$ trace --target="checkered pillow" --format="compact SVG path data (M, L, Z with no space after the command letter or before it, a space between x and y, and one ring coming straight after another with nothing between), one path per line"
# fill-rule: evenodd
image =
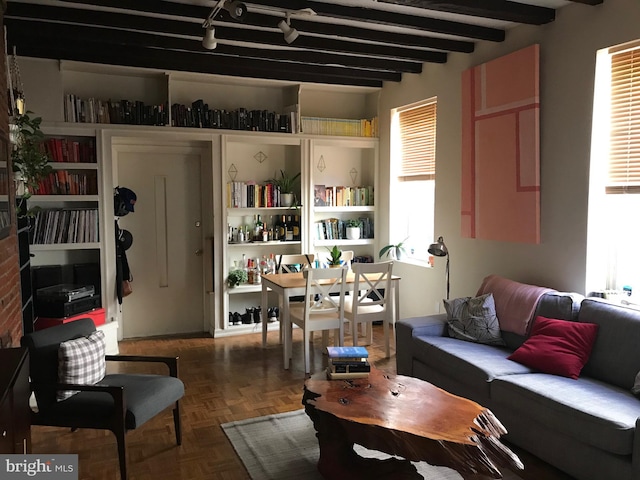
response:
M58 352L58 379L59 383L82 384L95 384L104 378L106 369L105 351L106 345L104 332L96 330L87 337L83 337L61 343ZM57 395L57 400L62 401L80 392L69 390L58 390Z

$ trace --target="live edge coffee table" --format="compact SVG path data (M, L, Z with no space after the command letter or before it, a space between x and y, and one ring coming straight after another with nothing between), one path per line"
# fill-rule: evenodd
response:
M453 395L431 384L415 378L387 374L373 368L368 378L348 380L327 380L324 372L313 376L305 381L303 401L306 413L314 422L320 449L318 470L325 479L422 479L411 461L425 461L429 464L453 468L465 479L503 478L498 467L518 471L524 468L519 458L500 441L500 436L506 433L505 429L489 410L470 400ZM360 457L353 449L354 443L403 458L382 460Z

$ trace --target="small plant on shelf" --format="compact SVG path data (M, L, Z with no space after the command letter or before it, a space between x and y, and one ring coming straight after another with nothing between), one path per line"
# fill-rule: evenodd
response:
M24 188L18 190L18 196L25 199L30 197L33 192L38 190L39 182L51 173L52 168L49 164L50 160L42 145L44 134L40 128L42 118L29 116L33 113L29 111L24 114L14 117L15 138L12 138L14 145L11 155L12 167L18 180Z
M406 254L406 249L404 248L404 244L408 237L401 242L397 244L393 244L387 245L381 249L379 253L379 257L382 258L385 256L388 258L399 260Z
M346 227L351 228L362 228L362 221L359 219L349 219L347 220L346 221Z
M359 219L349 219L345 221L346 229L346 238L350 240L356 240L360 239L363 222Z
M341 261L342 251L338 248L339 247L334 245L331 249L327 247L326 247L330 254L330 258L328 260L328 264L330 267L333 266L339 266L341 265Z
M300 177L300 173L290 176L288 173L281 169L280 172L280 177L275 176L271 179L269 181L280 188L280 194L293 194L294 185L296 180Z
M227 283L230 288L236 287L237 286L248 281L248 276L246 271L239 269L235 270L231 270L227 278Z

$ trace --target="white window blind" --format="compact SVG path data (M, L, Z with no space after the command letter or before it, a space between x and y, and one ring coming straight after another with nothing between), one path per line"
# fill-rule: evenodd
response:
M619 193L640 193L640 45L620 52L611 53L611 81L609 159L609 169L606 193L614 194Z
M399 112L400 139L402 147L399 180L435 180L436 125L436 101L431 103Z

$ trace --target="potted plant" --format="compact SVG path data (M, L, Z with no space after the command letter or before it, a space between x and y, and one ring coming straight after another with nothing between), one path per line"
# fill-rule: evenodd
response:
M242 283L246 283L248 280L248 276L247 272L241 269L231 270L227 278L227 283L230 288L236 287Z
M329 249L330 248L326 247L330 254L330 258L328 260L328 264L330 268L340 267L341 265L341 261L342 251L338 248L339 247L334 245L333 248Z
M14 174L14 180L16 184L16 196L23 201L30 197L39 187L39 182L48 176L53 168L49 165L50 159L42 145L44 134L40 128L42 118L30 116L33 112L28 111L24 114L14 117L14 123L12 139L13 147L11 155L12 167ZM33 214L34 209L25 213L28 215Z
M404 247L404 243L408 237L401 242L397 244L393 244L387 245L382 248L379 253L379 257L381 258L385 256L392 259L400 260L405 253L406 255L406 251Z
M346 222L346 238L350 240L356 240L361 238L362 221L358 219L347 219Z
M275 177L268 181L279 187L280 193L281 202L281 206L288 207L292 206L294 202L294 195L293 190L295 181L300 177L300 172L290 177L288 173L281 169L280 172L280 177L274 176Z

